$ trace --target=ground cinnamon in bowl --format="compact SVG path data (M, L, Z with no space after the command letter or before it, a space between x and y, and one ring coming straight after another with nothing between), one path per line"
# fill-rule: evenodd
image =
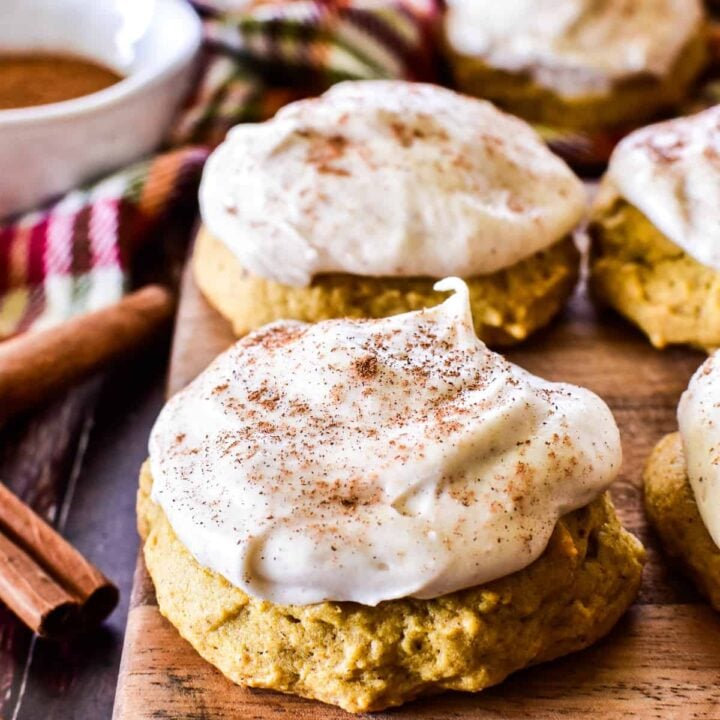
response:
M41 53L4 53L0 51L0 110L30 107L60 102L88 95L104 89L122 80L122 76L107 67L85 58L70 55Z

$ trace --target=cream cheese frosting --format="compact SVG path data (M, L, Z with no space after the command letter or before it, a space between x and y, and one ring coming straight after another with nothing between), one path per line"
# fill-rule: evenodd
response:
M585 197L581 182L560 158L552 154L528 125L489 104L437 86L394 81L364 81L337 84L321 97L287 105L270 122L237 125L207 162L199 195L203 220L210 232L234 252L242 266L253 274L288 285L307 286L316 274L338 272L366 276L468 276L488 274L512 265L553 244L574 229L584 213Z
M701 0L548 0L447 0L446 34L451 47L460 54L480 58L491 67L515 73L526 73L541 85L568 97L607 93L619 81L636 75L663 76L668 74L691 38L699 32L703 18Z
M619 196L636 207L672 242L703 265L720 270L720 150L720 105L697 114L667 121L638 130L624 139L614 151L598 201L602 205L613 201Z
M161 505L179 538L199 562L251 595L282 604L308 604L326 600L371 604L402 597L431 598L511 574L535 561L545 548L558 518L596 498L615 478L622 460L618 430L606 404L586 389L543 381L488 350L474 333L467 288L458 278L438 282L436 290L455 292L443 303L430 309L377 320L333 320L312 324L279 321L242 339L164 408L150 436L153 499Z
M678 419L689 479L701 517L715 544L720 548L720 356L717 351L698 370L690 381L688 388L681 398L678 409Z

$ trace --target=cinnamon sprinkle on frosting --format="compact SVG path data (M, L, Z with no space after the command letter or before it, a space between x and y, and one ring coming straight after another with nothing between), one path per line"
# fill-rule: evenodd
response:
M379 320L331 320L313 325L275 323L239 341L186 389L169 401L152 432L150 448L154 498L163 508L180 539L203 565L211 568L248 593L280 603L302 604L332 600L372 604L400 597L434 597L512 573L532 562L543 550L560 515L590 502L615 478L621 460L617 428L607 407L593 393L570 386L543 382L488 350L474 335L466 286L455 278L438 283L437 290L455 293L438 307Z
M208 230L237 256L241 266L251 273L287 285L307 286L320 273L341 272L364 276L404 276L485 275L506 268L555 243L577 227L585 208L585 195L581 182L525 122L501 112L489 103L434 85L395 81L342 82L321 96L287 105L269 122L236 126L206 164L200 193L201 211Z

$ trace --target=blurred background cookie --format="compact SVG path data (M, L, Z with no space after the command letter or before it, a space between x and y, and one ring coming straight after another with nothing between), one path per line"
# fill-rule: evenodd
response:
M533 122L586 131L642 125L683 101L707 61L707 46L704 12L700 0L507 0L449 0L444 26L444 44L458 89L491 100L504 109Z

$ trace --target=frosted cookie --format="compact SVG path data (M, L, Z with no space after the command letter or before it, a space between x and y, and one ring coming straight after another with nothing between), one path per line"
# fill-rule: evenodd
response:
M579 259L571 235L585 211L583 185L562 160L551 153L529 126L485 103L436 86L393 81L371 81L338 84L321 97L288 105L269 122L236 126L206 164L200 192L203 223L193 260L196 281L210 303L231 321L238 336L281 317L311 322L336 317L381 317L437 304L443 297L432 289L437 278L453 274L467 279L478 335L496 344L516 343L550 320L559 311L577 281Z
M702 0L515 0L449 0L445 21L445 45L460 90L495 101L499 106L531 121L587 131L615 127L632 127L657 118L659 112L679 105L706 62L707 43Z
M645 505L648 516L658 533L668 554L676 559L695 581L698 588L708 598L715 609L720 610L720 472L718 462L720 442L720 359L716 353L696 372L681 400L678 410L679 432L666 436L655 448L645 468Z
M517 669L583 648L607 633L636 596L644 557L641 544L621 527L605 490L618 474L622 456L618 431L607 405L587 390L540 380L492 352L475 336L466 285L455 279L436 288L456 294L432 309L375 320L331 320L315 324L281 321L249 334L214 362L195 382L168 402L151 433L149 462L142 471L138 510L146 564L155 585L160 610L201 655L236 683L315 698L353 712L378 710L444 690L476 691L497 683Z
M592 212L589 229L592 239L591 282L595 295L638 325L657 348L672 344L687 344L710 350L720 345L720 205L717 200L720 195L720 106L701 113L650 126L628 136L615 150Z

